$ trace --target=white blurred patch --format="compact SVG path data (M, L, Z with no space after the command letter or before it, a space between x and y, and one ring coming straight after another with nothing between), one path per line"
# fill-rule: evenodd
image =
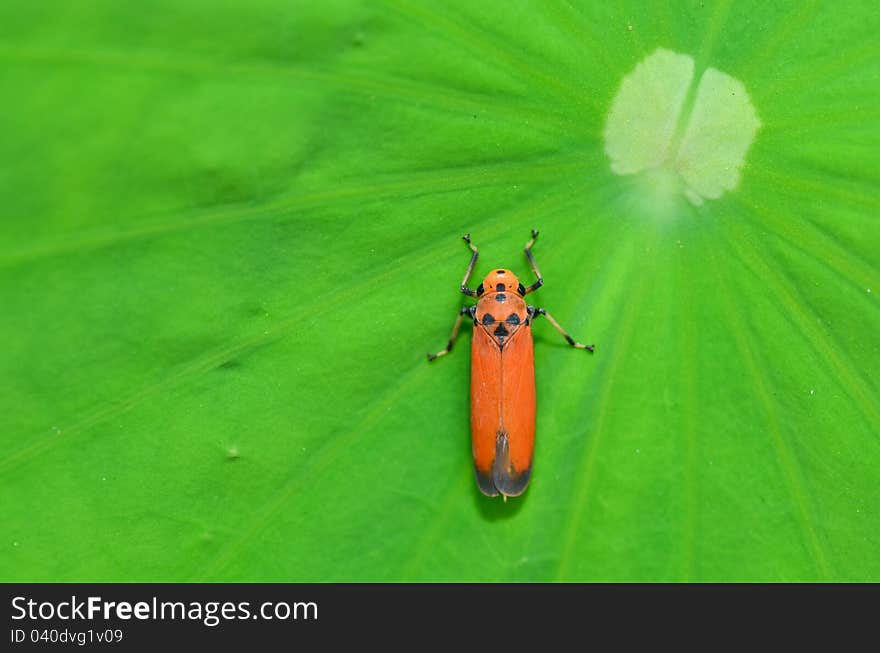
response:
M746 154L761 123L742 82L714 68L705 69L689 103L689 93L694 77L694 61L692 57L659 48L637 65L631 73L625 76L613 101L604 129L605 149L615 174L630 175L653 170L648 185L652 194L668 195L682 193L693 205L701 205L705 199L716 199L737 186Z
M694 61L691 57L660 49L638 64L632 73L624 77L621 87L614 99L604 130L605 151L611 159L612 170L619 175L632 174L661 165L670 155L669 149L686 95L693 76Z

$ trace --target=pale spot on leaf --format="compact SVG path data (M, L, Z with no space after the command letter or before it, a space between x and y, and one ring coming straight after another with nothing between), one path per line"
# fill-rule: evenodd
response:
M612 171L621 175L632 174L661 165L670 155L669 148L693 73L694 62L691 57L660 49L636 66L635 70L624 78L619 91L613 102L605 127L605 150L611 160Z
M713 68L708 68L703 74L690 118L676 157L675 166L690 189L704 198L717 199L726 191L733 190L739 183L741 167L748 149L753 141L760 123L743 85L740 81Z
M692 57L660 48L641 62L623 80L610 110L604 130L605 150L611 161L611 170L620 175L649 173L646 179L636 187L645 189L652 200L682 195L694 205L701 205L707 199L716 199L738 185L746 154L761 123L742 82L714 68L706 68L694 90L688 93L694 83L694 61Z

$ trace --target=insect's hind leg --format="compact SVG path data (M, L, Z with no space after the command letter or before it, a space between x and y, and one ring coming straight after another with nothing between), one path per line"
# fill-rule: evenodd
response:
M475 307L463 307L459 312L453 327L452 333L448 342L446 348L435 354L426 354L429 362L447 354L452 350L454 343L459 331L463 316L466 315L473 317Z
M543 284L543 279L531 250L539 233L536 229L531 229L531 237L525 247L525 254L537 279L538 280L524 290L526 295L540 288Z
M468 296L477 297L478 295L477 291L467 287L467 284L479 255L476 247L471 241L469 232L462 237L472 252L471 258L467 268L460 287L460 291Z
M545 309L529 306L528 311L531 318L541 315L545 316L546 318L551 324L566 340L573 347L586 350L593 354L595 345L585 345L574 340L549 313Z

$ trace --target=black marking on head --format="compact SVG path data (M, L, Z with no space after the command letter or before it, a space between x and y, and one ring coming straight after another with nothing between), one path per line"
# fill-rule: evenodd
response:
M509 331L505 327L503 322L499 322L498 325L492 334L500 338L503 338L509 336Z
M492 476L493 484L497 491L507 496L518 496L524 492L530 480L531 467L519 471L515 470L510 459L508 436L506 432L500 430L496 437L496 455L493 465Z
M501 275L505 274L505 270L498 270L497 269L496 274Z
M517 291L520 296L524 296L526 291L525 286L521 283L519 283L518 289Z
M482 319L482 323L485 325L490 325L494 323L495 321L495 317L490 314L487 313L483 315Z
M482 281L477 288L476 290L476 294L477 296L481 296L484 292L484 287L482 283Z
M496 286L496 291L499 292L503 292L507 289L506 288L505 284L499 282Z
M495 300L500 303L504 303L507 299L506 294L502 293L498 293L495 297Z
M513 325L518 325L520 324L520 320L519 316L515 313L511 313L508 317L506 321L508 324Z

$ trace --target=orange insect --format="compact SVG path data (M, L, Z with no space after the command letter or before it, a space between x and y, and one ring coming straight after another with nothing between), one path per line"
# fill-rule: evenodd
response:
M497 269L488 274L475 290L468 289L467 284L478 257L478 251L467 234L462 238L473 252L460 288L463 294L478 298L477 305L463 307L459 312L446 348L435 354L427 354L430 362L450 352L457 336L463 316L469 315L473 322L471 378L471 419L472 447L476 479L479 489L488 496L518 496L524 492L530 480L534 447L536 404L533 347L531 324L535 317L544 315L573 347L593 352L595 346L578 343L545 310L527 304L523 297L543 286L543 280L531 251L539 232L532 230L530 239L525 246L525 254L538 280L526 288L509 269Z

